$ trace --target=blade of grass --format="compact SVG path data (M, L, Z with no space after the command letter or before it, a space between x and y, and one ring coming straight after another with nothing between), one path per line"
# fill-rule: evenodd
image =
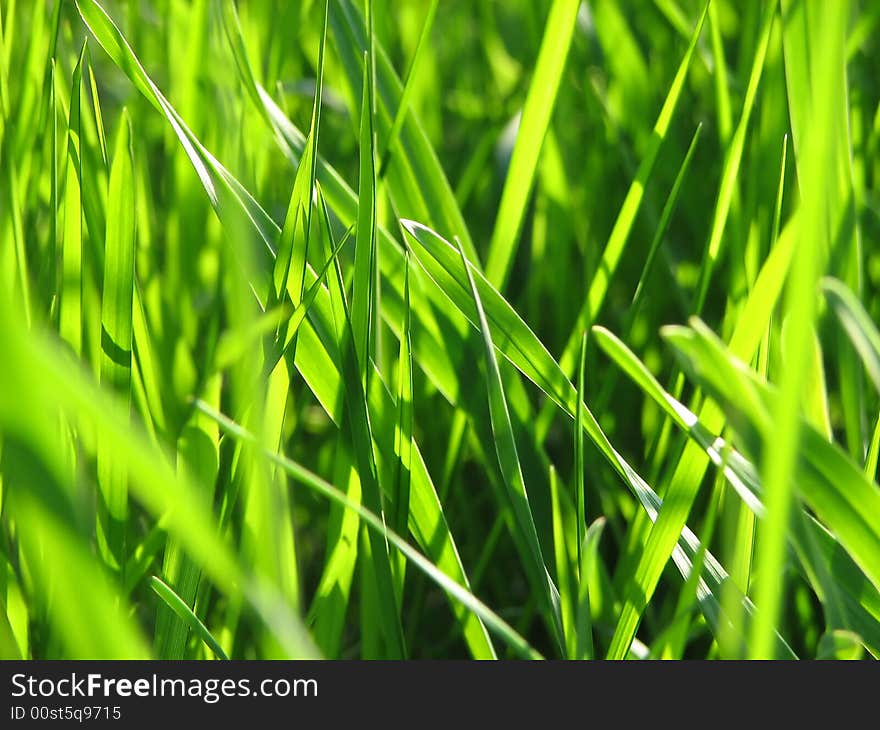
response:
M576 578L574 574L576 567L569 553L567 539L570 534L563 510L559 484L555 468L551 464L550 471L550 482L553 523L553 536L554 556L559 596L561 622L565 641L565 657L570 659L575 657L577 636L575 619L577 607Z
M387 165L397 142L408 111L420 64L425 54L423 52L426 47L431 31L439 4L439 0L431 0L422 27L403 86L400 98L387 139L384 153L380 156L381 162L378 175L379 179L383 179Z
M762 518L766 512L762 501L763 489L759 480L757 468L720 438L707 429L698 417L663 389L644 364L613 334L601 327L596 327L593 334L600 346L623 371L696 443L701 447L716 467L720 469L751 515ZM874 615L880 606L880 593L867 586L864 574L842 552L840 545L810 515L797 513L789 539L795 551L804 565L804 571L824 601L830 603L832 615L842 611L844 624L858 625L862 631L872 620L865 621L865 613ZM874 630L871 643L874 647L880 635ZM836 558L828 559L836 551ZM728 378L721 382L734 382Z
M598 317L612 277L616 271L643 200L645 188L652 176L660 148L665 140L683 88L706 17L709 3L707 2L695 26L687 49L676 73L655 124L649 144L625 198L597 268L586 298L578 313L574 327L558 363L565 374L571 375L575 365L580 336Z
M591 616L590 591L591 577L595 574L599 560L598 551L598 545L606 523L604 518L597 518L586 531L580 550L581 560L579 567L580 577L578 595L577 626L577 644L575 658L583 660L595 658L595 652L593 640L593 628Z
M575 418L575 440L574 449L575 457L577 521L577 565L579 571L584 561L582 550L586 536L587 527L585 502L586 498L583 417L583 410L578 408ZM585 331L582 336L577 383L577 403L585 403L585 378L587 335ZM579 579L583 580L585 576L579 575Z
M359 147L359 166L358 207L355 255L350 314L354 344L358 360L362 388L367 388L368 359L374 355L372 320L376 305L375 299L376 295L375 286L377 262L377 229L375 147L375 136L373 124L374 111L372 65L372 53L364 55L364 69Z
M880 567L877 546L880 542L875 516L880 514L880 495L858 466L835 444L831 444L808 424L800 423L802 445L796 455L799 472L798 489L802 497L834 534L875 586L880 588ZM730 356L700 320L693 319L690 328L666 328L664 335L683 356L693 373L732 414L730 421L748 451L758 457L765 448L774 448L763 442L764 435L771 432L782 392L758 381L742 363ZM764 488L769 496L769 487L764 480Z
M843 53L847 10L846 3L828 7L822 15L823 32L819 66L813 68L817 94L814 98L812 125L805 131L810 151L804 160L800 180L803 196L799 254L794 261L787 292L786 309L790 320L789 355L773 431L766 434L768 449L762 468L767 497L767 523L757 543L756 568L758 576L755 594L761 607L754 629L750 657L763 658L770 654L771 629L783 600L783 590L779 583L792 493L792 478L798 451L801 425L799 411L807 374L806 367L817 309L816 288L823 269L832 224L827 207L827 186L824 172L831 161L832 149L828 131L832 120L831 109L824 99L833 95L837 84L834 64Z
M132 316L136 240L135 195L131 141L131 121L127 112L123 111L122 122L115 142L107 204L117 213L107 218L108 225L105 238L103 297L101 310L102 338L101 383L109 386L121 395L124 403L130 403L131 383ZM122 570L126 561L125 531L128 514L127 474L112 453L98 446L98 472L102 501L100 507L97 533L99 547L104 560L116 570Z
M64 234L62 249L62 274L59 313L59 334L69 343L76 354L80 354L82 350L82 252L83 245L81 181L83 169L76 170L76 165L81 165L80 120L82 71L86 48L84 42L73 76L68 124L68 159L66 164Z
M298 482L351 511L371 530L396 548L417 568L458 602L480 617L481 621L521 656L527 658L542 658L539 654L508 624L466 589L439 569L398 535L389 529L382 518L348 497L335 487L295 462L277 454L266 454ZM222 414L213 411L203 404L196 404L202 411L216 420L224 432L237 439L254 440L253 436Z
M580 0L554 0L548 17L535 68L522 114L489 248L486 269L487 278L499 289L503 291L513 263L545 135L549 126L574 33Z
M244 189L195 138L149 78L119 31L94 0L80 0L79 10L115 63L127 74L134 85L168 121L186 151L211 201L225 225L239 211L263 242L270 258L279 230ZM447 572L458 576L463 583L467 582L459 557L422 458L416 449L414 456L410 529L427 551ZM337 366L307 319L300 332L296 364L324 409L337 424L341 423L339 395L342 389ZM476 656L494 656L486 631L477 618L453 604L453 608L472 651ZM319 171L344 219L353 220L356 216L356 198L332 169L319 162ZM258 94L274 120L284 131L292 149L301 149L306 140L290 124L264 91ZM391 398L381 386L370 393L372 408L387 409ZM319 294L316 304L323 322L332 316L326 297ZM418 340L420 352L432 357L441 352L438 348L426 347ZM380 257L380 265L394 266L394 260ZM394 448L381 438L383 452ZM383 240L388 241L387 232L382 232ZM137 341L138 319L136 315L135 324ZM307 268L307 280L313 276ZM261 286L255 285L258 295Z
M355 333L351 317L352 312L345 298L344 281L338 259L334 262L335 274L329 280L337 338L340 344L342 363L342 378L345 389L347 421L355 453L355 459L363 492L364 503L371 512L382 516L381 501L369 409L364 384L366 361L361 366L355 347ZM400 658L404 657L406 652L399 612L396 605L393 576L387 547L380 534L370 531L369 541L374 561L376 586L381 624L388 654ZM331 230L325 226L329 247L334 247ZM326 210L322 199L322 210Z
M513 516L515 527L514 538L523 553L522 557L527 563L532 590L540 597L544 615L549 617L549 621L561 651L565 646L559 604L558 592L549 575L541 548L520 463L492 337L480 297L462 246L457 242L462 264L467 274L483 340L490 417L497 458L507 491L507 506Z

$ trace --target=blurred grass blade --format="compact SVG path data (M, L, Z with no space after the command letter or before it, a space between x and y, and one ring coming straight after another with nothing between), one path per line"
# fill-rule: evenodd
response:
M83 223L81 181L82 177L81 110L83 64L87 47L84 42L73 76L67 138L68 156L66 166L64 217L64 235L62 247L61 292L59 310L59 332L62 338L68 342L76 355L82 352L82 283Z
M576 637L577 583L576 577L577 571L569 551L568 538L571 533L563 506L560 488L555 468L551 464L550 471L550 482L553 528L553 542L561 621L565 643L564 657L575 658L577 635Z
M790 323L786 371L781 383L773 430L764 433L767 444L762 465L762 475L766 490L767 521L757 545L755 566L758 575L755 595L761 607L755 627L750 657L763 658L771 652L771 627L784 600L784 588L777 579L784 560L785 533L788 525L801 429L800 409L807 378L807 366L817 310L817 287L830 253L836 212L829 209L830 187L826 172L832 164L836 135L830 132L833 123L832 108L826 100L836 96L843 80L837 73L846 65L843 59L849 3L841 2L823 7L819 18L823 31L812 70L815 95L811 99L811 120L804 132L807 148L798 150L802 205L799 249L787 285L786 310Z
M391 501L393 512L391 527L398 534L406 534L409 518L413 438L413 383L411 341L411 320L409 274L409 257L407 256L405 266L405 306L399 352L397 406L398 412L395 434L395 452L398 457L395 463L395 473L393 497ZM402 597L402 586L403 564L399 569L398 595Z
M467 274L484 344L484 353L491 425L495 441L495 448L500 468L506 488L507 506L511 513L514 523L513 537L522 553L522 558L526 565L533 591L540 597L544 614L549 616L549 621L561 649L565 647L557 590L548 572L541 548L520 463L494 346L482 303L462 246L457 240L461 261Z

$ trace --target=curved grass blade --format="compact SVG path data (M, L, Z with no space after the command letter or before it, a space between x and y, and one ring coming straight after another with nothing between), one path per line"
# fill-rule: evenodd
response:
M161 599L205 644L214 654L219 659L228 660L227 655L208 629L192 610L189 605L181 599L173 589L156 576L150 576L149 583L150 587Z
M565 644L559 605L558 592L549 575L540 544L520 463L492 337L479 294L461 244L457 242L462 264L467 274L483 340L490 416L492 431L495 438L495 448L500 468L506 488L506 507L510 510L514 523L514 539L522 554L533 590L539 597L543 611L556 635L560 649L564 651Z
M519 238L543 143L551 118L575 29L580 0L554 0L550 10L528 94L523 108L516 141L507 173L489 249L486 270L487 277L499 290L503 290L515 257Z
M674 467L665 501L669 505L652 527L641 556L628 583L624 606L618 621L609 656L623 658L638 626L643 611L655 590L663 570L693 504L709 462L702 450L697 444L689 442ZM782 289L794 250L795 228L789 224L765 263L743 309L731 338L730 350L750 359L758 347ZM699 419L713 431L719 431L725 419L721 409L711 402L706 402L700 410Z
M830 305L861 359L867 373L879 394L880 392L880 333L856 296L846 285L834 278L826 277L821 282L822 290Z
M600 452L630 488L652 520L656 519L662 502L610 443L589 409L578 403L576 390L534 334L498 292L468 263L485 309L486 318L494 329L493 343L504 356L574 419L579 405L583 410L583 427ZM472 297L467 294L469 277L461 260L449 243L428 228L412 221L401 221L416 245L413 249L416 259L457 309L465 315L474 327L478 326ZM747 305L741 324L733 338L736 348L746 350L757 347L763 333L763 325L778 296L783 280L779 273L787 270L795 238L787 228L764 270ZM691 560L699 543L686 526L682 504L690 505L694 496L687 492L682 500L672 500L673 516L664 518L664 549L646 553L651 557L653 582L645 584L645 595L650 595L670 554L683 574L689 575ZM707 554L706 583L700 585L699 598L704 614L713 622L725 621L713 592L728 577L715 559ZM687 471L706 467L699 462L685 465ZM790 654L790 649L780 646L780 651ZM631 626L634 632L637 621Z

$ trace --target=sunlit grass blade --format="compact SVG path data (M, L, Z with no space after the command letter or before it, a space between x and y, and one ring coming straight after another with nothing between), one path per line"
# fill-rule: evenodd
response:
M580 6L579 0L554 0L551 7L534 72L523 108L517 136L504 187L489 248L486 269L487 278L500 290L504 290L515 256L528 201L532 188L544 138L550 122L576 24L577 13Z
M674 467L665 501L668 506L653 525L637 564L627 576L628 585L624 604L609 651L609 657L624 658L637 628L643 612L654 591L696 496L708 465L708 458L695 443L688 443ZM788 270L794 248L795 229L789 224L761 271L731 337L731 350L750 359L759 346L766 325L780 296L785 274ZM708 402L700 410L698 416L710 430L719 430L723 422L723 413L715 404Z
M102 340L101 382L119 393L124 404L130 402L131 384L132 318L136 238L135 197L131 143L131 127L129 115L124 113L115 144L108 196L108 206L117 213L108 217L105 246L102 308L101 306ZM100 508L97 535L102 554L109 565L121 570L127 559L125 548L125 532L128 515L127 476L123 467L110 452L98 447L98 476L103 500Z
M823 205L828 227L823 250L828 259L828 267L821 272L835 276L859 296L863 294L865 275L855 179L853 113L850 104L851 78L848 74L846 49L837 49L838 38L831 36L831 22L842 23L838 16L826 17L826 10L803 0L782 0L780 4L784 21L782 36L785 60L785 82L796 168L800 185L814 185L814 175L820 175L825 193ZM841 372L840 392L847 446L854 457L862 459L864 455L866 415L858 360L841 332L835 338L835 362ZM849 2L835 4L839 14L851 21ZM855 31L847 21L843 32L845 46L850 30Z
M66 163L64 233L62 248L61 291L59 310L59 333L70 345L76 355L82 352L82 273L83 223L81 183L82 175L81 161L82 157L80 116L82 94L81 89L84 59L86 48L84 44L75 68L71 88L71 98L68 122L68 158Z
M760 484L757 468L723 440L707 429L697 416L663 389L644 364L619 340L610 332L597 326L594 331L597 342L615 363L684 431L701 447L712 462L724 475L750 513L756 517L763 517L766 512L762 500L763 489ZM866 622L863 614L872 615L878 611L880 594L865 585L866 579L859 569L841 551L838 543L809 515L797 515L793 522L794 527L789 536L792 546L804 564L806 572L825 602L831 604L831 615L843 612L846 621L858 626L862 632L871 625L870 619ZM877 632L872 632L871 645L876 647ZM832 555L836 565L833 580L831 574Z
M880 495L860 467L851 461L837 445L828 443L826 439L807 424L801 422L802 445L795 454L795 465L801 477L796 484L799 494L834 534L875 586L880 588L880 565L878 561L880 538L875 517L880 514ZM772 432L772 415L777 413L781 396L780 391L760 382L740 362L729 355L700 320L692 320L692 328L668 328L663 334L682 355L695 377L717 397L731 413L731 423L749 451L757 458L763 450L770 447L761 442L765 435ZM764 489L769 496L770 487L765 483Z
M840 82L838 71L843 65L844 42L846 29L847 5L827 6L820 16L823 29L821 44L813 71L815 96L810 100L812 114L809 127L803 131L807 149L801 148L798 155L802 198L799 253L794 261L787 291L786 308L790 321L786 371L780 386L780 396L774 420L774 429L765 436L768 445L762 466L768 515L766 525L758 540L756 555L757 582L755 595L761 607L755 627L751 654L752 658L763 658L770 653L770 628L782 604L784 591L776 577L784 559L783 551L793 488L792 480L798 453L800 433L800 405L807 375L805 364L813 335L817 306L817 286L827 260L836 213L828 208L829 186L824 171L832 164L835 138L829 134L833 118L832 108L825 100L837 95Z
M577 564L579 572L584 561L583 548L587 530L586 519L586 496L585 473L583 409L578 408L575 418L575 442L574 446L576 479L575 480L576 495L577 533ZM585 403L585 379L587 334L585 331L582 337L577 382L577 403ZM582 581L584 576L578 575Z
M393 488L391 528L400 534L406 534L409 518L413 438L413 384L411 338L411 320L409 275L409 260L407 256L405 274L405 311L399 350L397 403L398 415L395 430L395 451L398 457L395 466L395 476ZM398 594L402 596L402 580L398 582ZM399 568L399 574L402 578L402 564Z
M703 308L714 269L722 251L723 238L740 169L749 122L755 105L755 101L762 74L774 20L776 15L778 0L772 0L764 5L758 44L753 61L740 117L726 153L723 171L709 238L705 251L696 292L694 310L699 313Z
M836 316L860 357L867 373L879 394L880 392L880 333L854 293L840 281L829 277L822 280L822 289Z

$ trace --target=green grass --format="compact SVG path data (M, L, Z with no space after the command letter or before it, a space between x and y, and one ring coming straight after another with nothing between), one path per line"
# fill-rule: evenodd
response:
M880 194L880 89L874 72L879 14L871 3L798 0L541 0L537 2L133 0L0 2L0 658L847 658L880 657L880 332Z

